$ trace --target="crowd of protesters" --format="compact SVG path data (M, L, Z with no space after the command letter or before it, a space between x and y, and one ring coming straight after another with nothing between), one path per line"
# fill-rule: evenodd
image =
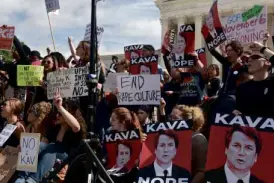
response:
M159 106L119 106L115 92L104 93L102 87L109 73L129 73L130 61L125 59L119 60L116 56L112 56L112 64L108 70L98 56L96 72L98 77L98 92L101 96L96 107L95 133L101 138L108 131L123 131L139 129L143 135L141 140L146 142L146 134L142 132L142 126L149 123L153 123L177 120L192 120L192 163L191 167L192 183L199 183L204 182L204 176L210 125L216 113L221 113L267 117L274 117L274 80L272 71L274 60L274 53L263 43L255 42L250 45L248 50L245 50L239 41L232 41L225 46L220 48L220 52L216 50L211 50L211 54L222 64L222 68L215 64L207 66L202 64L196 53L189 53L195 57L196 65L192 68L173 68L164 54L165 68L158 67L158 72L161 76L160 83L162 98ZM90 53L90 43L82 40L75 49L71 37L67 38L72 55L67 60L60 52L52 52L47 48L48 55L42 58L39 52L31 49L27 45L22 45L15 35L14 39L13 62L1 64L0 81L2 103L1 108L1 121L0 126L1 130L8 124L17 125L16 129L3 146L20 147L20 134L24 132L41 134L37 173L21 172L16 172L10 182L23 183L33 183L40 182L45 175L54 167L57 161L66 159L72 150L79 146L81 140L87 137L87 123L86 119L88 102L87 97L81 97L77 99L62 99L58 88L53 100L47 100L47 74L54 71L76 67L89 66ZM17 87L17 65L39 65L44 66L44 76L40 87ZM191 96L185 95L181 85L184 79L200 78L192 89L196 91L197 95ZM143 49L144 57L155 54L155 48L147 44ZM134 182L135 173L131 173L127 178L128 182ZM219 73L223 73L221 79Z

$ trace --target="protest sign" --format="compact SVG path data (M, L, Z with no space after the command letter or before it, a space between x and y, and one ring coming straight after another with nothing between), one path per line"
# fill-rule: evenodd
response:
M24 65L18 65L17 68L17 85L20 86L40 86L40 81L42 80L44 73L44 67L42 66Z
M7 146L1 151L0 156L0 183L8 183L10 178L12 177L16 170L16 168L18 153L19 150L20 149L8 146Z
M225 41L226 41L226 37L218 14L218 2L219 1L215 0L206 19L206 24L203 25L201 31L204 38L207 46L209 50L213 50L214 49L220 45Z
M103 83L103 88L104 92L111 92L115 93L115 92L117 88L117 76L120 75L128 75L128 73L109 73L104 84Z
M160 77L159 73L154 75L137 75L121 76L117 76L117 82L118 92L117 97L119 106L120 105L160 105L161 94L160 87Z
M257 13L257 16L253 16L249 14L249 10L248 12L240 13L230 16L222 18L222 22L227 40L226 42L228 42L231 40L237 40L241 42L243 44L247 44L251 43L255 41L260 41L264 39L264 35L266 31L267 27L267 12L266 7L261 8L257 8L258 6L256 5L257 11L252 10ZM246 17L244 22L243 16Z
M190 123L183 120L175 121L160 123L153 123L145 125L144 130L147 135L147 140L143 143L139 166L140 168L138 174L138 183L142 183L145 182L149 183L160 182L177 182L186 183L190 182L191 178L190 174L191 168L191 140L192 132L190 127ZM162 171L168 168L166 167L162 167L167 165L172 164L171 170Z
M40 142L40 133L21 133L20 140L20 147L21 151L19 153L17 161L17 170L21 171L32 172L36 172L37 170L38 157Z
M207 67L208 65L206 55L205 48L202 48L195 50L198 56L199 60L203 63L204 67Z
M88 67L81 67L77 68L73 68L59 71L51 72L47 74L47 83L48 81L47 89L47 95L48 99L53 99L54 96L57 88L59 88L62 97L64 98L73 97L77 97L88 96L88 89L86 83L86 77L88 73Z
M139 158L139 157L141 150L142 145L140 137L140 133L138 129L136 130L120 132L115 132L117 133L112 132L105 134L104 138L104 142L108 155L108 161L107 168L109 172L118 173L126 173L130 171L131 169L135 167L136 162Z
M90 43L91 29L91 24L88 24L86 27L86 28L84 36L84 41L89 41ZM98 27L97 25L97 43L99 44L102 38L104 32L104 28L102 27Z
M128 46L125 46L124 48L125 58L130 61L131 59L135 59L143 56L143 51L144 45L132 45Z
M47 13L52 12L56 10L59 10L60 9L59 0L45 0L46 7L47 11Z
M158 68L158 55L154 55L150 57L145 57L133 58L131 59L129 72L132 74L136 75L137 74L157 74Z
M173 46L175 42L175 39L177 35L177 32L175 28L171 29L167 30L167 31L164 36L164 38L162 42L162 46L161 50L162 54L166 56L170 55L171 51L172 53Z
M254 7L243 13L242 14L242 21L245 22L249 19L254 17L258 17L264 7L259 5L255 5Z
M12 47L15 30L15 27L11 26L3 26L1 27L0 28L0 50L3 50L10 51Z
M12 134L15 130L17 127L16 125L8 124L3 128L3 129L0 134L0 147L2 147Z
M217 113L211 125L207 156L206 171L206 181L213 183L227 182L228 180L241 179L244 183L246 179L250 182L265 182L270 183L274 181L274 119L269 118L245 116L238 116L226 114L221 114Z

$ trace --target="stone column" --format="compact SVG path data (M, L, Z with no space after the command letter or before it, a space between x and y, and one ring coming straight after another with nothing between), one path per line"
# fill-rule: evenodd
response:
M198 49L202 47L202 43L204 40L203 35L202 37L201 30L203 21L202 20L203 16L201 15L197 15L195 18L195 49Z

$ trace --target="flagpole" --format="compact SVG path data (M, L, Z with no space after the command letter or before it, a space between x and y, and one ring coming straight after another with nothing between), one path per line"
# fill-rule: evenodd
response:
M50 29L52 41L54 49L54 51L56 51L55 42L53 37L53 33L50 19L49 14L47 11L47 15Z

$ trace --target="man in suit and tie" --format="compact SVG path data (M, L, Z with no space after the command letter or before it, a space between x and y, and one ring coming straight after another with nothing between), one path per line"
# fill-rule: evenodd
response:
M156 158L152 164L139 170L139 175L138 177L146 178L151 177L149 178L160 177L171 177L176 179L179 178L185 178L189 180L190 180L190 173L185 169L174 164L173 165L173 160L176 156L177 150L179 144L179 140L174 130L167 130L165 131L160 131L157 136L156 138L155 145L155 154Z
M234 125L227 133L225 139L225 152L227 159L225 165L217 169L211 170L206 172L205 176L207 183L263 183L263 181L259 179L254 175L253 176L250 170L256 162L262 147L262 142L260 138L259 133L253 128L247 126L243 127L239 125Z

